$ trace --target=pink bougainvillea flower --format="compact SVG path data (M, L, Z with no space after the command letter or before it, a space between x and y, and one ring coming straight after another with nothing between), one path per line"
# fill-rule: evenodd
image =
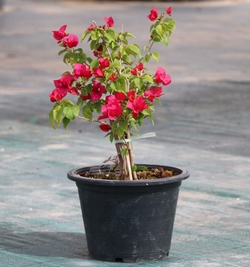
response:
M140 95L137 97L132 101L128 101L127 105L125 106L132 110L132 115L134 118L138 117L140 112L148 108L149 106L147 105L145 100L142 95Z
M102 131L107 132L110 130L111 130L111 126L105 122L104 122L99 125L99 126Z
M99 67L102 69L109 67L110 63L108 58L99 58L98 62L99 60Z
M104 76L104 74L101 68L93 68L93 75L97 78L103 78Z
M152 21L155 21L157 19L158 15L158 10L155 8L153 8L150 12L150 14L146 17L148 18Z
M96 57L100 57L101 55L102 54L97 51L93 51L93 55Z
M79 41L78 37L76 35L72 34L71 33L68 37L64 37L63 40L63 44L69 48L72 48L77 46Z
M135 91L131 90L129 90L128 93L128 97L129 101L131 101L132 102L135 98Z
M172 7L168 7L166 8L166 12L170 17L172 13Z
M140 64L136 64L137 69L140 71L142 71L144 68L144 66L142 62L138 63Z
M138 73L137 69L136 68L132 68L134 69L131 69L131 74L135 75L135 77Z
M80 95L81 99L85 101L90 99L91 97L92 96L88 93L87 95Z
M101 100L99 99L103 96L101 95L106 92L106 89L104 85L101 85L101 83L95 80L94 80L92 84L93 84L92 87L92 93L90 95L90 100L92 101L96 101Z
M94 24L92 24L86 29L90 31L91 31L95 28Z
M65 37L69 35L65 32L67 25L63 25L58 31L52 31L54 39L58 40L59 41L60 41Z
M97 49L97 51L101 52L102 50L103 52L103 47L104 46L100 45L99 46Z
M122 102L123 101L127 98L126 94L122 92L117 92L114 94L117 100Z
M68 89L66 88L55 88L51 93L50 95L49 93L50 101L53 102L59 101L61 100L67 95Z
M120 102L121 101L118 101L114 95L111 95L106 97L106 104L102 106L101 111L102 111L102 115L98 117L98 120L109 118L109 120L114 120L122 114L122 108Z
M68 74L63 76L59 79L58 80L54 80L54 84L56 88L70 88L73 80L73 76L70 74Z
M60 79L56 80L54 80L54 84L56 88L54 89L53 94L51 94L52 99L56 99L56 101L57 101L61 100L68 92L73 95L78 95L78 89L75 87L71 87L71 85L73 81L74 80L72 75L70 74L69 74L62 76ZM51 101L54 102L56 102L55 101Z
M112 17L106 18L108 17L104 17L104 19L108 27L113 27L114 25L114 21Z
M79 95L78 88L77 87L73 87L69 89L68 92L73 95Z
M74 78L77 79L79 77L83 77L89 79L92 75L91 71L86 64L82 64L76 63L78 64L74 64L74 69L73 67L74 73Z
M117 75L113 74L111 74L111 77L110 75L109 80L113 82L117 79Z
M166 86L167 85L171 83L171 76L167 74L163 68L159 67L158 67L155 74L154 79L155 77L155 82L157 83L161 83Z
M149 101L153 102L154 99L160 97L162 94L162 88L160 87L152 87L152 88L146 91L145 91L144 95L148 98Z

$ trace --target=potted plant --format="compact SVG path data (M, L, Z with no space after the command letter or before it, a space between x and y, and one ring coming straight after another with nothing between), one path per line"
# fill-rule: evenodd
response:
M76 182L78 189L85 229L89 253L91 257L101 260L127 262L163 259L169 252L180 183L190 176L188 172L174 167L154 165L135 164L131 142L134 137L142 137L138 129L146 118L153 120L154 105L163 94L163 87L171 83L171 77L164 69L159 66L153 75L147 70L146 66L151 59L159 61L160 55L152 50L154 43L161 43L166 46L175 27L175 23L171 16L172 8L168 7L161 15L156 8L152 9L147 17L152 23L150 29L148 45L141 48L136 44L128 40L136 37L122 28L118 32L113 28L114 22L113 17L104 17L105 25L100 26L94 21L82 34L81 41L85 41L89 44L92 57L86 54L82 48L78 46L79 40L76 35L66 33L66 24L52 33L61 49L58 55L64 55L63 60L71 69L63 73L60 79L54 81L55 88L49 96L54 105L49 114L50 123L53 128L62 123L66 129L70 121L79 118L98 124L100 130L104 132L116 149L117 155L108 159L111 163L98 166L92 166L75 169L68 172L68 178ZM75 102L65 98L69 94L76 98Z

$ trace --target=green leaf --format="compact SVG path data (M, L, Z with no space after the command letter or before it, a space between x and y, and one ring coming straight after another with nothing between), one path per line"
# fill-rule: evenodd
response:
M115 82L115 86L117 81L119 83L117 87L116 86L116 91L121 91L119 92L123 91L121 92L126 92L126 78L122 75L121 75L115 80L114 84Z
M115 82L110 83L110 89L116 91L117 89L116 82L117 84L116 80ZM118 82L118 84L119 84L119 83ZM106 88L107 90L107 87Z
M56 105L55 107L54 105L53 112L53 117L56 122L57 122L58 126L60 126L62 120L63 112L63 107L60 105Z
M128 121L124 120L126 121L121 121L119 122L119 126L125 133L127 131L128 127Z
M131 168L132 172L135 172L137 170L137 166L135 165L134 164Z
M92 30L91 33L91 38L94 42L95 41L99 39L99 34L97 30Z
M115 60L114 62L110 63L110 68L115 68L119 69L123 68L123 67L120 62L121 61Z
M114 138L114 134L111 132L109 137L111 144L113 142Z
M137 88L141 89L141 88L143 84L142 80L139 78L135 78L133 81L133 82Z
M126 92L126 82L125 77L123 77L122 75L118 77L114 82L110 84L110 88L115 91L118 92Z
M62 103L64 106L69 105L74 105L74 104L71 100L67 99L64 99L62 102Z
M81 41L83 41L86 37L87 36L92 32L88 30L87 30L85 31L84 31L81 37Z
M102 102L100 101L98 101L94 103L93 106L94 110L98 113L101 113Z
M82 64L86 62L86 58L87 58L85 53L82 53L78 52L74 54L74 59L76 63L82 63Z
M143 116L144 115L149 116L152 114L149 108L145 109L142 111Z
M84 99L83 101L81 97L78 97L78 99L76 103L76 105L80 107L84 104Z
M136 166L138 172L139 171L145 171L149 169L145 166Z
M95 45L99 42L95 40L92 40L90 44L90 49L92 50L96 50L97 49L97 45Z
M155 42L160 42L161 40L160 36L156 31L155 29L152 33L154 43Z
M86 61L90 64L92 62L92 58L88 57L87 56Z
M69 61L69 53L66 53L63 58L63 61L66 65Z
M116 127L116 132L118 136L119 137L123 137L124 133L124 130L119 127L117 129Z
M66 117L64 117L63 120L63 125L66 130L67 128L68 124L69 126L70 121L71 120Z
M162 25L157 25L155 29L159 36L163 36L165 33L164 29Z
M110 41L115 41L116 37L115 31L111 28L109 28L108 30L107 28L105 35L109 40Z
M65 106L63 110L64 115L69 119L72 120L76 118L78 116L79 112L79 107L76 105L71 105L69 106Z
M144 56L146 57L144 57L146 62L148 63L150 61L151 55L150 53L149 53Z
M50 124L53 129L56 129L54 122L53 109L49 112L49 120Z
M98 67L98 63L99 65L98 60L99 59L96 59L92 60L92 61L90 65L91 70L92 69Z
M161 41L161 42L167 46L168 46L169 41L170 41L168 36L166 34L165 37L164 35Z
M161 105L161 100L159 98L155 98L156 102Z
M125 63L130 64L131 62L131 58L126 54L125 53L122 57L122 59L124 62Z
M133 44L130 45L125 49L126 53L134 56L135 57L138 55L140 55L140 50L138 46L139 45Z
M140 133L137 128L135 122L134 118L133 120L132 118L129 122L130 124L134 129L139 136Z
M155 24L152 24L150 28L150 32L152 32L155 27Z
M153 84L154 82L154 81L151 75L147 74L143 75L143 80L147 81L148 83Z
M119 46L116 42L112 41L113 42L110 42L107 44L109 48L110 46L110 48L112 51L116 51Z
M90 102L86 104L82 109L82 113L85 118L89 120L92 120L92 112L90 108L90 103L89 105Z
M142 113L140 114L139 115L136 119L137 122L139 126L142 126L142 123L145 117L146 116Z
M160 57L159 53L157 52L152 52L152 54L151 54L153 58L157 61L159 61Z
M69 71L65 71L65 72L61 74L61 76L65 76L71 73Z
M60 55L67 51L67 49L64 49L60 51L59 50L58 55Z
M126 37L130 37L135 38L135 35L131 34L133 33L125 32L124 35Z
M169 36L171 35L175 28L175 21L171 18L166 18L164 21L164 25L165 25L169 34Z
M128 43L128 42L125 35L122 33L121 32L118 36L119 40L122 41L126 46Z

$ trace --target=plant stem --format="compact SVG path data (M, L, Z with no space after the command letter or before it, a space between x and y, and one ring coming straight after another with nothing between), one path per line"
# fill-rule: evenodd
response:
M132 166L134 166L134 157L132 147L132 142L129 142L128 145L128 153L130 160L131 169L132 171ZM133 180L138 180L137 175L135 171L134 170L132 174ZM129 139L131 138L129 129L127 132L127 138Z
M128 173L129 177L128 175L129 180L133 180L132 170L131 165L131 161L130 154L128 153L126 153L126 157L125 155L127 164Z

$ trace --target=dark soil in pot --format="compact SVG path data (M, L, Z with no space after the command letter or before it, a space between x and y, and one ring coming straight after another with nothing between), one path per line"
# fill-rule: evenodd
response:
M157 179L171 177L177 174L171 169L172 170L165 169L161 167L155 168L148 168L145 166L137 166L137 172L136 170L137 178L138 180ZM116 170L113 166L110 168L111 165L103 165L98 168L94 167L88 171L80 174L83 177L87 177L97 179L118 180L119 180L119 170Z

